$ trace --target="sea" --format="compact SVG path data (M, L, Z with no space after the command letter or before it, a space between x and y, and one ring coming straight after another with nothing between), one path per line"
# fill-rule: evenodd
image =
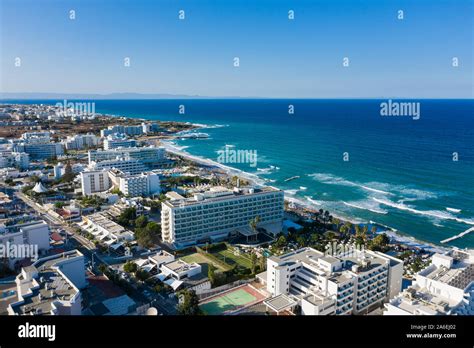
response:
M158 100L94 100L96 112L151 120L191 122L202 126L193 133L205 133L206 138L184 138L174 141L172 145L187 153L216 161L226 160L225 165L256 175L262 184L271 185L284 190L286 197L315 208L328 210L338 216L357 222L371 222L388 228L407 238L437 245L443 240L474 227L474 100L393 100L392 102L419 102L419 116L381 116L381 104L389 101L374 99L333 99L329 100L309 99L162 99ZM474 232L443 245L474 249ZM7 102L53 104L64 101L43 100L3 101ZM254 154L255 158L247 156L231 156L240 150L240 154Z

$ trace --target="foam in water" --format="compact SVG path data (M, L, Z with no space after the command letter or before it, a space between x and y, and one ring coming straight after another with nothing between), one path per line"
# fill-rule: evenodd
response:
M391 201L379 199L374 197L372 199L377 202L397 209L411 212L419 215L423 215L432 217L438 219L444 219L455 220L455 221L471 225L474 225L474 221L469 219L461 219L454 216L448 213L440 211L423 211L415 209L404 204L396 203Z

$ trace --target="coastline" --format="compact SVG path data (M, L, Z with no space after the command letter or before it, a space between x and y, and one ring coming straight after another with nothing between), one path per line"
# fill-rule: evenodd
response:
M160 144L168 151L174 154L203 165L216 167L222 170L228 175L235 175L240 176L255 185L262 186L271 186L263 179L254 174L219 163L213 160L196 155L191 154L184 150L188 147L181 147L172 142L174 139L160 141ZM446 252L449 248L417 239L414 237L403 233L391 227L372 221L365 221L356 217L352 217L341 216L331 210L331 215L340 219L340 220L354 224L373 224L385 228L376 232L378 234L384 233L391 238L392 241L401 244L414 248L422 248L431 252ZM288 197L286 194L285 200L293 203L303 208L308 208L314 210L318 210L323 207L295 197ZM192 124L196 129L217 128L216 126L201 124ZM180 133L190 132L188 131L178 132Z

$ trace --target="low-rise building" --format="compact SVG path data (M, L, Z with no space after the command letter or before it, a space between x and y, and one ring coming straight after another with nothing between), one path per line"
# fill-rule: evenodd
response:
M104 213L95 213L90 215L84 216L82 218L83 221L80 225L84 230L90 233L98 240L103 242L108 245L111 245L118 242L131 241L135 239L134 233L113 221Z

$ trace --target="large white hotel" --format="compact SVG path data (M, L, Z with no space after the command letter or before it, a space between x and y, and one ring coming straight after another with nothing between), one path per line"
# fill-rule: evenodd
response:
M301 306L301 315L342 315L365 314L374 309L381 307L383 303L400 292L403 272L403 262L395 258L382 253L365 250L350 249L345 252L334 255L329 255L308 247L297 250L281 256L272 256L267 259L267 271L258 277L266 283L267 291L272 294L272 298L268 299L265 304L277 313L286 310L292 310L297 306Z
M191 198L178 197L162 203L161 219L162 225L162 240L177 247L199 243L207 239L213 240L226 238L233 233L240 233L244 235L252 235L249 225L250 220L259 217L260 221L258 227L264 228L268 233L277 233L281 231L284 207L284 195L283 191L270 187L256 188L236 188L232 190L221 187L215 187L206 192L196 194Z

